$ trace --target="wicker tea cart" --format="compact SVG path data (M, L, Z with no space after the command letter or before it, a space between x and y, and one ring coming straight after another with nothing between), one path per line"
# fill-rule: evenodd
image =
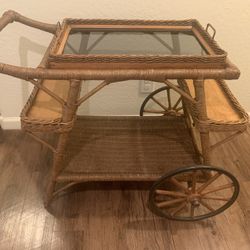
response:
M194 221L214 216L229 207L236 199L239 192L239 183L233 175L224 169L210 166L210 155L213 150L245 131L249 118L225 84L224 79L238 79L240 72L227 58L227 53L218 46L214 39L215 31L210 24L205 31L197 20L170 21L64 19L62 24L46 24L29 19L13 11L8 11L0 18L0 30L14 21L54 34L53 38L38 68L26 68L0 63L0 73L6 74L26 80L34 85L34 89L21 114L22 129L53 151L53 162L44 204L48 206L54 197L76 183L92 181L155 181L149 193L149 207L154 213L170 219ZM128 80L146 80L165 84L164 86L151 93L142 104L139 116L77 116L76 111L79 106L107 85ZM99 84L83 96L79 96L83 80L102 80ZM209 132L229 131L231 135L211 146ZM40 136L41 133L57 134L58 139L55 145L51 145ZM209 30L214 32L211 37ZM159 96L164 96L164 102Z

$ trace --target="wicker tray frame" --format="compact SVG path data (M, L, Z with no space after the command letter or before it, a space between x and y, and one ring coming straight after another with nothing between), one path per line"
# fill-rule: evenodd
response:
M78 19L65 19L63 22L62 27L56 40L50 51L49 60L50 64L54 67L62 67L62 64L67 63L83 63L79 66L86 68L90 67L91 63L98 63L106 68L113 67L112 63L119 63L119 68L123 67L132 68L139 67L143 68L148 67L155 68L159 67L178 68L187 68L191 67L204 68L225 68L227 53L221 49L215 41L206 30L202 27L198 21L194 19L178 21L176 20L161 21L137 20L100 20ZM69 31L76 28L78 29L99 30L127 30L131 31L136 30L157 30L192 31L196 38L208 52L208 55L199 56L189 55L190 56L182 55L104 55L87 55L63 54L58 51L60 47L64 48Z
M236 131L235 136L244 131L246 127L248 117L243 112L234 98L226 88L225 89L229 96L238 108L239 112L242 112L243 119L233 124L230 123L209 121L206 112L204 84L204 79L237 79L241 72L227 59L226 59L224 68L203 68L195 67L167 68L119 69L119 67L111 69L98 69L98 63L96 68L88 69L53 69L49 68L49 61L51 49L59 38L62 28L60 24L47 24L35 21L25 17L13 11L6 11L0 19L0 31L10 23L16 21L35 28L55 34L41 62L37 68L30 68L22 67L0 63L0 73L12 76L29 81L35 86L33 91L21 115L22 128L32 135L36 139L52 150L53 154L53 164L51 173L49 179L45 200L47 206L54 196L59 192L77 183L69 177L63 179L66 183L64 187L57 189L58 178L63 170L62 165L66 148L69 138L69 133L72 129L76 118L76 113L78 106L104 87L109 84L115 82L129 80L149 80L159 82L163 82L182 95L184 102L186 117L190 114L198 125L201 147L197 152L200 156L203 164L210 165L210 160L211 150L233 138L233 136L214 145L210 145L209 132L213 130L228 131ZM54 98L61 104L63 109L62 118L59 120L48 121L40 120L32 120L28 118L27 113L33 104L38 91L44 91ZM67 100L63 100L58 96L42 86L42 81L45 79L70 80L70 85ZM90 93L83 97L79 98L81 86L81 80L102 80L101 84ZM181 83L179 86L171 85L167 79L194 79L195 97L194 99ZM52 146L42 139L35 135L36 132L55 132L59 134L57 144ZM155 21L138 21L151 26ZM112 173L107 173L110 179L112 179ZM194 147L197 143L193 137ZM159 22L164 25L164 20ZM213 40L213 46L217 46ZM67 20L73 22L71 18ZM116 22L109 20L106 22ZM195 22L191 20L186 22Z

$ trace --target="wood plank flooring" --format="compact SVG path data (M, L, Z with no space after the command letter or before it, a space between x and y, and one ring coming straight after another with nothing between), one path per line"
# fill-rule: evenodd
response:
M66 194L58 198L53 204L53 215L43 208L42 196L46 181L46 177L49 171L50 155L46 149L27 135L19 131L4 131L4 142L0 144L0 250L7 250L11 249L18 250L31 249L36 250L40 249L47 250L51 249L76 250L80 249L95 250L125 250L129 249L144 250L166 249L173 250L216 250L246 250L250 249L250 130L217 149L213 155L213 165L225 167L237 177L241 184L241 192L236 203L222 214L204 221L190 223L170 221L154 216L147 208L148 183L102 183L76 186L69 190L70 194ZM217 134L214 139L218 138Z

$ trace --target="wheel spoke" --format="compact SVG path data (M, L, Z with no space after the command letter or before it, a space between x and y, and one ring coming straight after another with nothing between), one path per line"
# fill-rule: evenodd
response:
M170 88L167 89L167 93L168 105L168 106L170 110L172 106L171 103L170 89Z
M179 192L164 190L158 189L154 192L156 192L156 194L169 196L178 197L187 197L187 195L183 193Z
M175 109L177 112L184 109L182 108L184 107L180 107Z
M182 98L180 96L179 98L173 107L173 109L176 109L180 102L181 102Z
M187 188L178 181L175 177L171 177L170 180L170 182L174 184L174 185L178 187L187 193L189 193L191 192L187 189L189 188Z
M157 98L151 97L152 100L160 106L166 111L168 110L168 108L156 99Z
M200 203L201 204L209 210L213 212L216 210L214 209L208 204L204 201L202 200L199 201Z
M233 183L228 183L230 184L227 184L217 187L213 189L208 190L205 192L201 193L202 197L203 196L207 194L223 190L228 189L234 186Z
M183 209L186 207L187 203L186 201L184 202L177 207L171 212L171 216L174 216L178 213Z
M179 199L174 199L169 201L165 201L156 203L156 206L159 208L170 206L174 204L182 202L186 200L186 198L177 198Z
M213 176L205 183L197 189L198 194L199 193L203 191L205 189L216 180L223 174L221 173L217 172L219 173L217 173Z
M201 199L217 200L225 201L229 201L230 199L231 198L227 198L216 196L202 196Z
M190 214L191 217L194 217L195 211L195 207L192 203L191 205Z

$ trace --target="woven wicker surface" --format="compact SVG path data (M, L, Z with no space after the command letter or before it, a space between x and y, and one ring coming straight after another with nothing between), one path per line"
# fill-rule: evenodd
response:
M99 117L87 116L78 119L71 133L66 155L65 163L66 167L59 176L57 180L73 180L73 181L86 180L154 180L170 170L180 167L192 165L198 162L198 158L194 151L191 139L185 126L183 118L167 117L138 117L134 116L130 117Z

